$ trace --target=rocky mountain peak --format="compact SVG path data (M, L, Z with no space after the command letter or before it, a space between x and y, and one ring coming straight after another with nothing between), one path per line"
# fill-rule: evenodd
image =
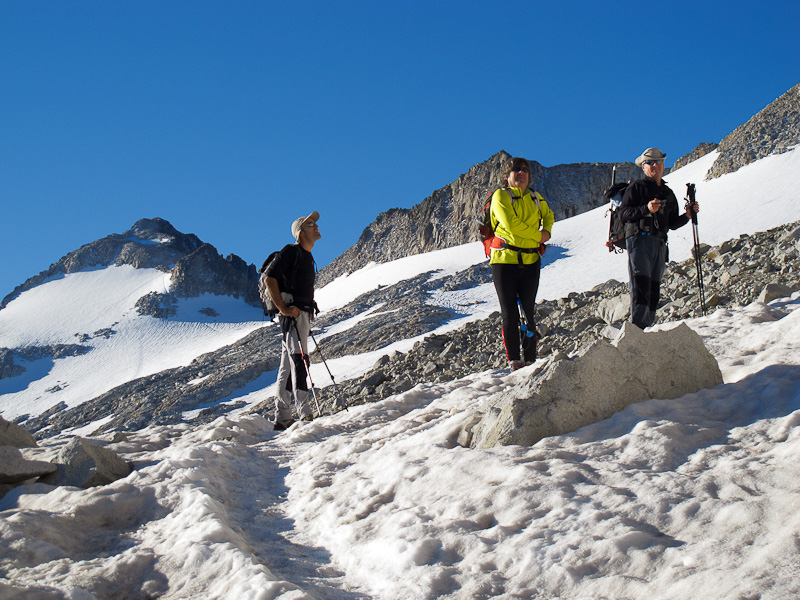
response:
M137 221L132 228L127 231L124 235L134 236L142 240L169 241L185 236L164 219L156 217L157 218L144 218ZM189 237L197 237L190 235Z
M800 82L785 93L723 139L719 146L720 155L708 173L707 179L715 178L727 173L731 173L748 164L772 154L779 154L787 151L800 144Z
M257 289L255 265L247 265L239 256L231 255L223 260L214 247L201 241L196 235L181 233L169 222L161 218L139 219L133 226L122 234L113 234L85 245L63 257L46 270L31 278L13 290L0 305L0 310L22 293L55 277L99 267L129 265L135 268L154 268L167 272L173 271L173 289L168 298L159 298L156 304L174 304L174 297L192 297L207 293L240 297L254 306L260 306ZM155 300L151 298L144 306L151 306ZM148 314L154 314L153 310L142 310ZM186 276L187 271L191 273L191 277Z

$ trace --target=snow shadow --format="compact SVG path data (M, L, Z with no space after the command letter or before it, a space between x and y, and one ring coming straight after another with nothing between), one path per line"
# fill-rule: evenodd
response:
M47 376L53 368L55 364L55 358L47 356L31 361L22 360L20 365L26 370L22 373L13 377L5 378L0 380L0 395L11 394L23 391L28 388L31 384Z
M543 267L547 266L559 260L567 257L567 249L557 245L549 245L548 243L545 253L541 256L542 266Z
M674 469L687 461L691 455L702 449L730 443L733 430L765 420L781 420L800 410L800 365L771 365L735 383L724 384L676 399L664 400L656 399L634 404L604 421L587 426L565 437L582 444L605 441L611 442L637 436L662 437L662 455L658 457L659 469ZM772 437L786 435L798 419L792 418L785 424L771 425Z

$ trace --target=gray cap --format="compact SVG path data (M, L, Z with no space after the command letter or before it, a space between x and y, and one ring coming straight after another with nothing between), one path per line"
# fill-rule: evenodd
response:
M648 148L636 159L635 163L637 167L641 167L644 161L651 160L664 160L667 155L657 148Z

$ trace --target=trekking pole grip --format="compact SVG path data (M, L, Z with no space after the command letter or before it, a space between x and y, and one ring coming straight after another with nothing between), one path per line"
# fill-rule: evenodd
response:
M696 192L695 183L687 183L687 210L689 211L691 220L693 224L697 225L697 214L694 208L695 203L696 205L696 198L695 196Z

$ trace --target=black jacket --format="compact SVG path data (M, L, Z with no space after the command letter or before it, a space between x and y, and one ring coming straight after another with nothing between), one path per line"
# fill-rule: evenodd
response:
M633 182L626 190L619 211L620 218L625 224L625 236L629 237L642 233L654 235L666 241L668 229L676 229L686 224L689 219L685 214L679 212L678 202L674 194L664 180L659 186L653 179L645 178ZM656 214L650 213L647 204L655 198L662 200L661 208Z

